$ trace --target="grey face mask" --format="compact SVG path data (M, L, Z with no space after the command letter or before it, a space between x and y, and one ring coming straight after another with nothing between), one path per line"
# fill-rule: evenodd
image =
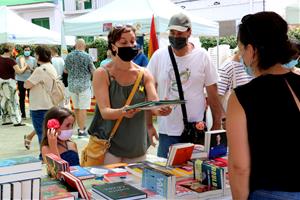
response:
M187 38L183 37L177 37L169 36L169 40L171 47L177 50L179 50L183 48L187 45Z

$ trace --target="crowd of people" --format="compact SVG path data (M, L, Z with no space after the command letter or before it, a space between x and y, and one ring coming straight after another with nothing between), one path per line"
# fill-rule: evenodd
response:
M81 138L89 135L89 140L108 139L117 122L120 121L114 135L110 141L110 146L105 155L104 164L123 162L131 163L143 160L150 145L155 146L155 139L159 141L157 156L167 158L170 145L184 141L183 134L186 128L181 106L168 106L147 111L136 109L126 110L130 98L131 104L162 99L180 99L179 88L175 73L178 69L184 99L188 122L204 122L208 105L212 114L212 130L226 128L229 148L229 175L233 199L273 199L275 195L280 199L300 199L300 189L298 183L300 175L296 173L277 173L286 168L286 163L279 161L279 157L290 161L298 155L299 127L297 123L300 119L300 72L295 66L299 62L300 52L299 43L292 43L287 34L288 24L275 12L260 12L243 17L238 28L238 48L233 56L227 59L218 70L213 65L207 51L188 41L192 33L192 23L188 17L181 13L172 16L168 25L170 46L158 49L152 56L149 62L136 42L135 28L128 25L112 27L108 35L108 45L107 58L97 70L90 56L85 52L86 46L83 39L77 39L75 46L75 50L68 54L65 60L60 57L56 48L50 49L46 46L37 46L33 53L29 46L24 46L24 54L15 60L11 58L12 45L4 45L4 52L0 57L0 94L2 125L23 126L22 119L27 117L25 109L25 94L29 95L29 104L30 116L34 129L30 134L24 136L25 146L29 150L32 138L36 134L41 148L41 160L48 153L53 153L68 161L72 165L79 165L79 153L76 144L71 140L75 123L78 127L77 134ZM61 77L64 81L66 89L64 101L59 105L53 105L49 92L52 86L52 77ZM86 124L86 112L90 107L93 93L97 104L91 125ZM157 131L153 125L153 115L157 116L158 124ZM70 110L70 99L72 100L74 112ZM171 51L175 58L176 67L172 59Z

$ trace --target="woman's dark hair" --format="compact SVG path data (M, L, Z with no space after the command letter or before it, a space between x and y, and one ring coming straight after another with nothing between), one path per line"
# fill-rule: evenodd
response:
M47 126L48 120L53 119L54 119L58 120L60 125L62 125L63 122L67 117L72 116L73 116L75 120L75 116L74 113L70 110L66 108L60 107L52 107L50 110L49 109L45 115L45 117L43 123L43 133L41 143L41 147L44 146L48 146L48 142L47 133L48 128Z
M274 12L259 12L255 14L250 14L243 17L239 26L238 37L238 41L245 46L251 44L256 51L258 58L258 67L262 69L267 69L274 65L278 63L284 64L289 62L294 54L295 54L295 50L292 46L288 38L287 31L288 33L288 26L286 21L280 16Z
M23 50L27 48L31 49L32 48L28 45L24 45L23 48Z
M39 61L47 63L47 62L51 62L51 53L50 49L46 46L37 46L35 49L35 54L38 55L38 59Z
M111 50L113 56L114 55L115 57L116 53L112 48L112 44L114 44L119 40L120 40L122 33L126 33L131 31L135 33L135 28L133 26L129 25L123 25L119 26L114 26L110 31L108 35L108 49Z

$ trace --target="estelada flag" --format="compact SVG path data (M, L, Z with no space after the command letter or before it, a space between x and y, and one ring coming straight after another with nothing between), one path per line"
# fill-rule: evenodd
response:
M154 15L152 15L151 25L150 30L150 36L148 48L148 59L150 59L154 52L159 48L158 44L158 40L157 39L155 26Z

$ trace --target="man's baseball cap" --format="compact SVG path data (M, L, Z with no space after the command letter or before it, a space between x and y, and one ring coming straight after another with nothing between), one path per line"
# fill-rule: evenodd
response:
M188 28L191 28L191 22L189 18L185 15L183 13L179 13L174 15L173 15L170 20L168 26L168 30L174 30L182 32L184 32L188 30Z

